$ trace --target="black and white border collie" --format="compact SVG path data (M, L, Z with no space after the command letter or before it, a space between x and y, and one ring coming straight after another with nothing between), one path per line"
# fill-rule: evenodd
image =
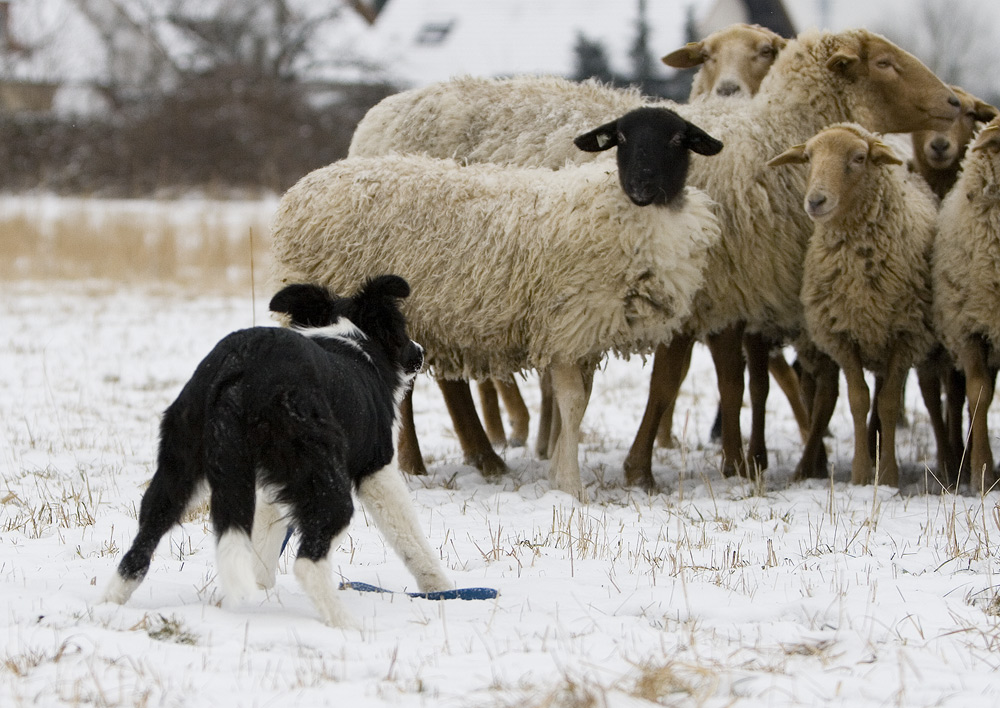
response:
M396 465L394 445L400 401L423 363L422 349L408 338L398 300L409 296L410 288L403 278L387 274L370 280L352 297L337 297L318 285L289 285L272 297L270 310L286 315L291 328L256 327L235 332L221 340L199 366L162 418L157 469L141 501L138 533L104 593L103 600L124 604L145 577L158 541L178 522L206 484L210 493L211 518L217 538L218 575L227 601L243 602L258 588L272 588L282 543L290 522L302 537L293 571L327 624L343 627L358 626L336 597L329 555L346 532L353 512L352 487L393 550L401 557L422 591L446 590L452 586L423 535L406 486Z

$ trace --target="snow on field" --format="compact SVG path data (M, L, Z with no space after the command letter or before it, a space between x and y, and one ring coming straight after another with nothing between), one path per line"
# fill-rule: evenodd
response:
M705 349L698 349L677 410L678 450L657 450L654 471L662 492L652 495L624 488L620 467L645 402L649 363L612 360L598 375L585 423L584 480L590 500L584 504L549 489L546 465L522 450L509 450L510 477L490 482L464 464L433 382L420 378L415 401L418 428L431 475L408 479L426 532L458 586L488 586L501 591L496 601L436 601L342 591L345 605L364 624L361 632L324 627L290 572L286 553L276 589L236 608L220 602L210 529L203 509L163 540L145 582L124 607L95 603L135 530L137 505L154 462L158 416L214 342L231 329L268 322L265 298L207 295L93 282L0 282L0 593L3 607L0 706L17 706L630 706L995 706L1000 700L1000 602L995 582L1000 534L998 495L941 494L924 468L934 444L913 384L906 400L911 427L900 436L904 490L849 486L850 421L842 401L828 445L837 466L833 483L790 481L800 447L789 409L776 388L769 403L771 460L765 487L720 477L717 447L706 441L715 406L714 377ZM333 565L343 578L411 590L415 583L359 510ZM537 411L537 387L531 378L522 387Z

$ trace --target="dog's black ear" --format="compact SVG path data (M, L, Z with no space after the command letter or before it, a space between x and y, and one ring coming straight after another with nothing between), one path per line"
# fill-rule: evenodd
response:
M334 323L338 316L335 311L336 298L325 288L315 284L293 284L287 286L274 295L269 304L269 309L274 312L287 314L290 318L292 325L300 327L323 327Z
M407 281L400 276L391 274L374 277L368 280L359 292L359 297L382 296L403 299L409 296L411 290Z

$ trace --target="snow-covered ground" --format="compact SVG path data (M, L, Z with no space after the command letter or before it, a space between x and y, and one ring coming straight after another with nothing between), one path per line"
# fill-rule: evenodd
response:
M900 437L904 490L849 486L850 421L842 400L827 442L837 469L832 483L790 481L800 446L790 410L775 386L769 405L771 464L764 488L718 474L718 448L706 441L716 401L714 376L705 350L699 347L677 408L678 449L656 451L654 472L662 492L652 495L623 487L621 465L645 403L649 362L611 360L598 375L585 423L584 474L588 503L549 490L547 466L522 449L505 452L513 472L501 481L487 481L463 462L436 386L421 376L415 398L417 425L431 475L408 479L425 530L458 586L496 587L496 601L438 601L341 591L362 632L325 627L290 573L286 553L275 590L237 608L220 605L209 521L202 511L163 540L146 581L123 608L96 602L136 528L136 507L153 468L159 414L214 343L232 329L267 322L266 295L222 296L98 281L0 281L0 598L0 706L524 706L996 706L1000 700L1000 594L995 585L1000 537L999 495L941 494L924 468L934 445L914 384L906 402L911 425ZM342 578L413 590L414 581L359 510L333 565ZM531 378L522 387L537 411L537 387Z

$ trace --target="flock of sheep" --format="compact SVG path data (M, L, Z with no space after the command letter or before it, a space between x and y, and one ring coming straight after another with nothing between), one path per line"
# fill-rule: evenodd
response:
M500 79L460 78L391 96L370 110L356 130L348 158L303 177L282 199L271 230L278 280L320 282L338 291L353 291L367 276L394 271L414 287L406 308L412 337L424 345L430 372L438 379L466 458L489 475L506 469L493 446L504 434L495 401L498 390L514 420L512 439L525 440L528 414L512 377L530 368L542 372L543 402L537 453L552 458L550 480L557 489L581 496L578 456L580 427L597 364L610 352L625 356L655 351L649 401L624 465L625 483L653 487L651 460L656 437L669 438L671 413L696 340L710 346L719 382L723 473L758 474L767 466L764 411L771 370L792 402L804 439L797 477L829 475L822 438L836 401L839 370L845 371L855 434L852 482L899 485L894 436L905 374L915 366L937 440L939 479L957 485L962 461L978 489L990 489L995 479L986 420L1000 354L990 343L1000 339L1000 126L997 109L940 80L912 55L870 31L806 32L788 41L759 26L735 25L663 57L673 67L701 66L688 104L651 99L633 91L548 77ZM399 466L415 474L424 470L408 401L403 403ZM747 450L738 427L747 367L753 420ZM879 135L912 132L913 158L907 165ZM802 369L796 378L778 350L794 343ZM479 379L487 427L480 421L468 384ZM963 453L962 417L967 399L971 446ZM864 372L876 374L874 407Z

